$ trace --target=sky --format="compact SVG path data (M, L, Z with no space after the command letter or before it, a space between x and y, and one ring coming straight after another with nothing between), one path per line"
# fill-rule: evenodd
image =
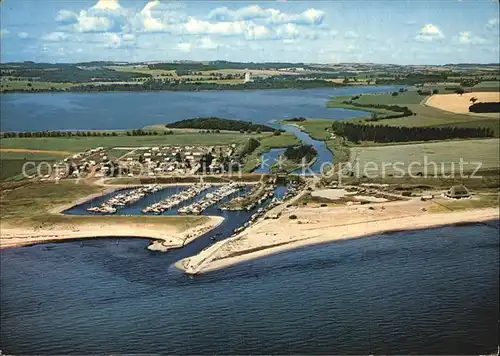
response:
M287 0L250 2L244 1L90 0L5 0L0 3L1 29L1 61L76 62L103 60L130 62L184 60L222 60L246 62L277 62L331 63L350 62L406 64L499 63L499 0L397 0L293 1Z

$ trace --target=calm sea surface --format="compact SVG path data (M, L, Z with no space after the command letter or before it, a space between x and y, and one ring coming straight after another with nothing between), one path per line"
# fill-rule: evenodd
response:
M382 235L315 246L275 255L204 275L189 278L171 267L171 262L183 255L182 250L160 253L146 251L147 239L99 239L1 250L1 290L0 342L3 352L21 354L161 353L166 354L366 354L371 353L474 354L495 352L498 343L499 253L498 230L482 225L472 225Z
M291 90L220 91L188 92L172 92L168 91L154 92L68 93L8 94L0 95L0 120L2 131L25 131L83 129L130 129L143 127L147 125L165 123L202 116L218 116L224 118L246 120L261 123L298 116L343 119L358 116L363 112L340 109L329 109L324 106L331 96L392 91L396 88L392 86L370 86L350 88Z

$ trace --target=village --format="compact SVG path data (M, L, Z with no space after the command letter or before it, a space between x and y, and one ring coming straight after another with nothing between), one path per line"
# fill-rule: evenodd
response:
M144 176L151 177L167 175L193 175L200 172L207 174L221 173L238 166L239 161L235 154L236 144L224 146L166 146L144 147L116 147L109 149L102 147L93 148L80 153L73 154L61 161L53 164L53 170L48 174L44 175L43 179L86 178L94 177L123 176L131 177L138 176Z

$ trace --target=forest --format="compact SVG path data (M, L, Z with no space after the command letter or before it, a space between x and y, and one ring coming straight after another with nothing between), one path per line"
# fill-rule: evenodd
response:
M465 138L477 138L494 137L494 131L488 128L472 128L450 127L403 127L383 125L367 125L335 121L332 125L333 132L338 135L343 137L352 142L368 141L384 143L439 140Z
M276 130L269 126L238 120L233 120L214 117L200 117L198 118L182 120L164 125L168 128L183 128L207 130L222 130L233 131L256 132L272 132Z
M317 152L313 146L301 144L302 145L296 146L291 146L287 147L284 153L284 156L288 159L293 161L298 162L303 158L305 158L307 162L311 161L314 157L316 157Z

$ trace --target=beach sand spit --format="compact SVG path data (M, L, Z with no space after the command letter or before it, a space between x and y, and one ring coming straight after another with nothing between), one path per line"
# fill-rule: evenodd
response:
M422 229L460 223L471 223L499 219L499 208L490 208L447 212L443 213L432 213L428 211L434 203L430 201L410 200L412 201L320 208L302 208L286 212L277 220L265 220L251 227L238 236L219 242L196 255L178 262L175 266L190 274L202 273L218 269L275 253L293 249L304 246L395 231ZM289 219L290 214L296 215L298 219Z
M169 249L182 247L189 243L204 233L212 229L224 220L222 217L209 217L208 222L185 230L181 229L177 226L171 226L167 223L163 224L127 224L109 221L109 223L97 223L75 224L56 225L49 228L25 228L1 225L0 230L1 230L0 241L0 248L17 247L50 242L62 242L77 239L99 238L106 237L137 237L148 238L154 240L151 246L152 250L166 251Z

